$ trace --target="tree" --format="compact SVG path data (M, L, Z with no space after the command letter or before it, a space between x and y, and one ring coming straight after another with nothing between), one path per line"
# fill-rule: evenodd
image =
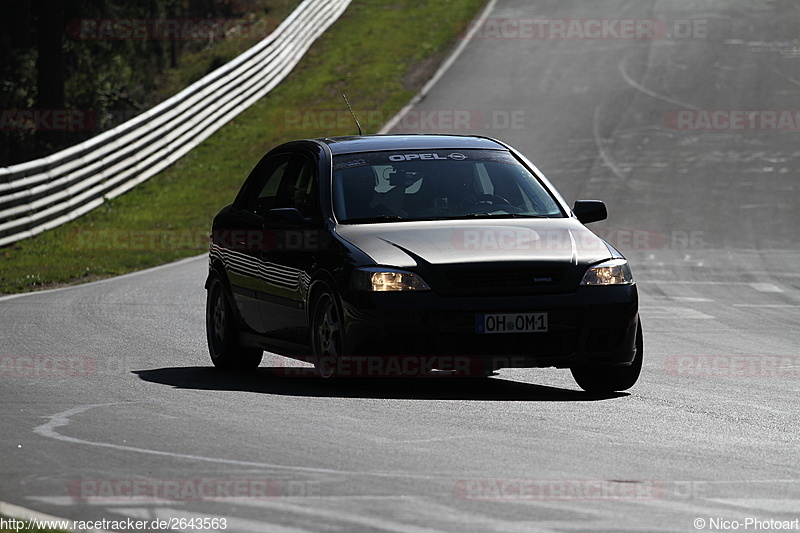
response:
M63 48L65 28L64 12L62 0L38 0L37 38L38 42L37 71L37 93L36 102L39 112L65 109L64 86L64 52ZM43 151L63 144L63 132L44 128L36 130L37 151Z

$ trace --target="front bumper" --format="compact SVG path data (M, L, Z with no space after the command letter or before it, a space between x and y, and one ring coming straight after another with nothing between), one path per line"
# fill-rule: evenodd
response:
M571 367L587 365L628 365L634 359L638 317L638 293L635 285L604 287L580 287L572 293L560 294L509 296L443 297L432 291L414 293L370 293L347 291L341 294L345 328L345 353L362 356L388 356L421 357L444 356L482 362L484 366L494 369L506 367ZM548 332L529 333L477 334L475 330L475 315L479 313L532 313L546 312L548 316Z

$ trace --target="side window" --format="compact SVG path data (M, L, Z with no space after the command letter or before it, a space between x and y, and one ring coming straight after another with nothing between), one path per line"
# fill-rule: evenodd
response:
M316 193L314 174L315 169L313 163L306 156L298 155L296 159L298 169L296 182L294 186L294 206L305 218L310 218L314 213Z
M305 217L310 218L315 214L318 203L316 199L317 192L314 163L308 157L298 154L285 154L272 157L258 166L254 171L254 179L247 193L247 199L244 203L243 208L263 216L271 209L282 208L295 208Z
M259 163L251 176L251 183L247 191L242 207L246 210L263 215L267 210L279 207L289 207L284 205L279 205L279 192L289 170L292 157L290 154L282 154L270 158Z

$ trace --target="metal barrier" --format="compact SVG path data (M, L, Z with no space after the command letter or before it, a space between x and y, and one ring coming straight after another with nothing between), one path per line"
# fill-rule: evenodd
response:
M40 159L0 169L0 246L4 246L66 223L102 205L105 199L116 197L148 179L172 164L270 91L290 73L313 43L345 10L352 0L305 0L276 30L255 46L157 106L128 121L85 142Z

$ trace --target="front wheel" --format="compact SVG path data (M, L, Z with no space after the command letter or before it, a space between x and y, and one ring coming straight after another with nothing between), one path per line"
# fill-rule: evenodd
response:
M322 377L328 378L336 375L343 348L343 328L341 316L336 300L332 293L325 289L315 301L311 315L311 335L314 363L318 374Z
M588 366L572 368L571 372L578 385L587 392L602 393L621 391L631 388L637 381L641 372L643 357L643 342L641 322L637 327L634 358L630 366Z
M240 370L252 369L258 367L263 355L263 351L256 348L244 347L239 344L234 310L219 277L215 275L212 279L208 288L206 310L206 328L209 351L212 362L214 366L221 369Z

